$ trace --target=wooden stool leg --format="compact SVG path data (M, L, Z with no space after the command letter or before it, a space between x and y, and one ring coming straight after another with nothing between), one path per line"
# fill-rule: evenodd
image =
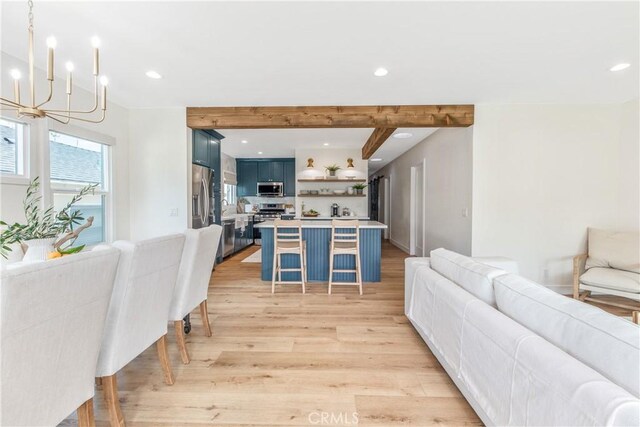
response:
M183 364L190 364L190 359L186 345L185 337L184 333L183 320L178 321L174 321L174 327L176 336L176 340L179 350L181 358Z
M276 277L278 265L277 261L278 259L277 251L274 247L273 262L272 282L272 294L275 293L275 287Z
M278 282L282 282L282 254L278 254Z
M304 256L304 252L301 248L300 257L300 272L301 276L302 292L304 294L306 293L305 284L305 275Z
M174 379L172 371L168 354L167 345L167 335L165 334L156 341L156 344L158 355L163 372L166 384L170 385L174 384Z
M356 255L356 279L358 283L359 289L359 294L361 295L363 294L362 281L361 262L359 250Z
M331 248L330 252L330 256L329 277L328 290L328 294L332 294L333 271L334 259L333 248Z
M212 333L209 319L208 314L207 300L205 299L204 301L200 303L200 310L201 318L203 323L205 336L210 337L212 336Z
M117 386L116 375L114 375L103 377L102 376L105 402L109 413L111 427L124 427L125 423L119 402Z
M93 399L91 398L83 403L77 410L78 423L78 427L95 427L95 421L93 403Z
M639 324L640 324L640 311L633 311L632 314L632 319L634 323Z
M102 388L102 378L100 377L96 377L95 380L95 386L98 388Z

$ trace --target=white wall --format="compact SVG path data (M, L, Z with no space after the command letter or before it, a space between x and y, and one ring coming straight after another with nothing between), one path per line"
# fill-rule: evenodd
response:
M191 167L190 131L186 126L186 111L183 107L169 109L130 109L130 195L131 217L131 239L136 240L148 238L174 232L181 232L188 227L190 218L190 208L189 204ZM177 216L172 216L171 211L177 209Z
M358 179L366 179L368 175L368 163L362 159L361 149L331 149L312 150L300 149L295 150L297 179L307 179L326 175L325 166L336 164L342 168L335 175L340 178L345 178L345 175L353 175ZM305 210L315 209L323 216L330 216L331 206L335 201L341 208L347 207L358 216L368 216L368 197L303 197L296 197L296 214L302 214L301 205L304 201ZM296 182L296 191L299 195L301 189L318 190L325 188L332 190L345 190L354 183L346 182ZM307 169L307 158L314 158L314 169ZM347 169L347 158L353 158L354 169ZM368 195L368 187L363 192Z
M475 111L473 170L473 255L503 255L519 261L521 275L565 293L571 283L572 257L586 249L587 226L617 229L638 228L638 194L639 190L638 167L638 100L625 105L578 106L574 105L477 105Z
M391 192L390 238L391 242L408 252L410 243L410 229L411 167L417 165L426 159L425 216L425 253L442 246L464 254L471 254L472 164L472 149L473 127L440 129L380 170L374 175L390 177ZM463 216L464 209L468 209L468 216Z
M129 154L128 133L129 119L128 110L116 104L109 102L105 121L99 124L91 124L73 120L70 125L84 129L92 133L103 135L115 139L115 143L111 151L113 163L112 172L114 218L110 234L115 239L124 239L129 237L130 230L129 217ZM48 154L48 137L49 123L47 119L28 120L18 119L30 125L31 143L29 148L30 164L30 179L40 175L42 181L48 178L49 173ZM7 222L24 221L22 203L28 183L26 182L16 183L0 178L0 217ZM93 105L93 94L74 86L72 101L72 107L85 108ZM52 102L46 105L52 108L64 108L66 83L61 79L56 79L54 87L54 96ZM22 72L23 76L27 76L27 64L2 52L2 72L18 67ZM36 94L41 103L49 89L43 84L47 82L45 73L36 69ZM8 78L1 78L2 94L13 98L13 81ZM22 78L21 95L22 100L28 99L28 78ZM16 115L11 111L1 111L2 116L16 120ZM45 203L50 204L48 192L43 194ZM57 130L63 130L62 126Z

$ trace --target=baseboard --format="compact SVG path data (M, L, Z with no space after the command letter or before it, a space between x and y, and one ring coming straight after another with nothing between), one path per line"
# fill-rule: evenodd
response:
M400 249L404 252L408 254L410 253L410 251L408 247L392 239L389 239L390 243Z

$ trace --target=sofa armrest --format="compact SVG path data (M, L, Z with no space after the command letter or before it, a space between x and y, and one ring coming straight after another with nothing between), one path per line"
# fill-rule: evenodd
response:
M584 273L585 269L586 259L587 261L588 254L584 254L576 255L573 259L573 298L579 299L579 284L580 276Z

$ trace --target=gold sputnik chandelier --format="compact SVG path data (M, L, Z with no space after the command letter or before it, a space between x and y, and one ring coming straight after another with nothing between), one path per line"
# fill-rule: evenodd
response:
M66 124L73 120L77 120L92 123L101 123L105 118L107 103L107 78L99 73L99 40L96 36L91 39L93 50L94 103L93 108L85 110L71 110L71 98L73 86L72 77L74 66L70 61L66 63L67 74L66 85L66 109L49 109L43 107L53 99L54 68L54 52L57 44L55 38L51 37L47 39L48 52L47 67L48 97L38 104L36 101L34 63L34 38L33 15L33 1L29 0L28 27L29 48L28 53L29 81L30 96L29 103L21 103L20 80L22 76L20 70L16 69L11 70L11 75L14 81L14 100L0 96L0 104L10 110L16 110L18 117L43 118L48 117L61 123ZM101 116L97 118L95 113L100 105ZM99 98L99 83L101 87L101 95Z

